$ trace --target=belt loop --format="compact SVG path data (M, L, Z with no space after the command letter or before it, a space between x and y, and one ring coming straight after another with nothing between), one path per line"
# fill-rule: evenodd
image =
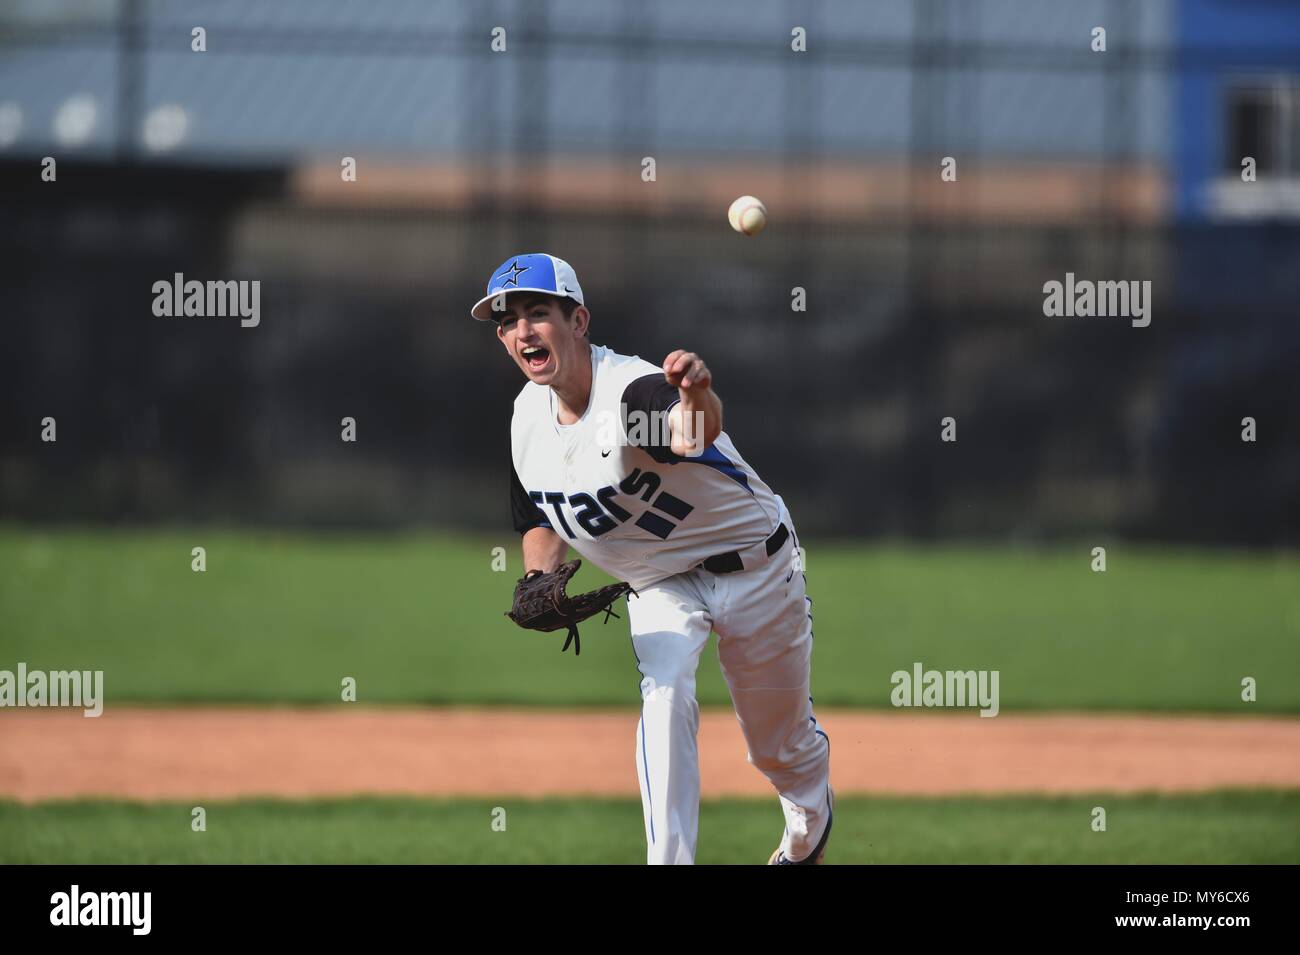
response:
M766 551L768 556L771 557L783 547L789 536L790 532L783 522L773 534L766 542Z

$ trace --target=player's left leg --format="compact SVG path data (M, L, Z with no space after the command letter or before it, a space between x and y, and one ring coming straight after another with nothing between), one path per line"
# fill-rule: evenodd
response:
M813 854L830 820L829 740L813 715L810 688L810 670L813 641L811 602L806 596L804 572L793 556L798 543L792 540L763 567L716 577L719 600L713 604L720 662L748 746L750 762L767 776L777 791L787 824L781 848L789 859L801 860Z

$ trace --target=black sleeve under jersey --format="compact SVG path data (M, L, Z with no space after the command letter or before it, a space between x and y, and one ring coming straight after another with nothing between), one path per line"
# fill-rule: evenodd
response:
M512 520L516 531L522 534L533 528L541 526L550 528L551 524L523 487L516 471L512 464L511 469L511 500Z
M654 416L667 413L680 399L679 389L668 383L662 373L651 373L634 380L626 387L622 398L624 435L629 433L628 416L633 412ZM629 445L641 447L657 462L666 463L677 458L668 444L668 431L665 419L662 427L643 428L650 440L632 441L629 434Z

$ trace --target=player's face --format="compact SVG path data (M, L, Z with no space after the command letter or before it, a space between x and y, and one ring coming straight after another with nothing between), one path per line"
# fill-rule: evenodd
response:
M580 305L567 320L557 300L548 297L516 295L506 299L506 310L498 320L498 337L519 367L530 380L543 385L552 385L580 369L583 362L589 361L584 347L587 312Z

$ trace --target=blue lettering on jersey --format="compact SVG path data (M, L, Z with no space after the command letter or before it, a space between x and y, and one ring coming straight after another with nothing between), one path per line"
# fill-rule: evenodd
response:
M662 480L658 474L636 468L615 487L611 485L600 488L593 494L583 492L567 496L563 492L547 491L529 491L530 498L539 505L546 504L553 510L558 528L571 540L576 536L565 517L560 505L567 503L574 519L581 528L595 539L633 518L633 513L614 500L620 491L626 496L651 503L635 520L636 525L662 540L667 538L694 510L694 506L666 491L658 492Z

